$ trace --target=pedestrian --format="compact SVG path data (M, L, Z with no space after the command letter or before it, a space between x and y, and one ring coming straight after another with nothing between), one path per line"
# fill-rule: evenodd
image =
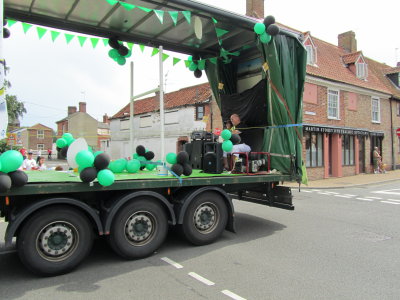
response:
M39 161L39 160L42 154L40 148L37 152L37 158L36 162L38 165Z
M22 155L24 160L25 160L27 156L26 155L27 150L23 147L19 150L21 154Z
M41 157L39 157L39 161L37 166L37 170L42 171L47 169L46 165L45 164L45 157L43 156Z
M48 153L48 160L51 160L52 158L51 154L52 156L52 149L49 148L47 151Z
M30 149L30 151L28 151L27 157L23 162L22 166L23 170L28 170L28 171L36 168L37 167L37 163L36 162L33 158L33 153Z
M379 154L379 149L378 147L374 147L373 155L373 159L374 173L376 174L380 173L381 157L380 152Z

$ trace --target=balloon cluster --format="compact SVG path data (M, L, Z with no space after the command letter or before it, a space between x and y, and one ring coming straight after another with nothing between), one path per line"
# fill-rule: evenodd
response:
M103 186L109 186L114 183L115 179L114 173L108 169L107 169L110 163L110 157L105 153L101 151L95 152L94 154L88 150L81 150L75 155L75 160L79 167L78 168L80 175L80 179L84 182L91 182L97 178L99 183Z
M166 155L166 161L170 164L172 165L171 169L177 176L181 176L182 174L186 176L190 176L192 173L192 168L190 164L189 163L189 155L186 151L182 151L177 154L171 152Z
M21 166L23 161L23 157L21 153L17 151L13 150L9 150L5 152L0 156L0 193L4 193L12 187L20 187L24 185L28 182L28 177L26 173L20 170L16 170Z
M69 147L75 140L72 134L70 133L64 133L61 138L57 139L56 141L57 151L59 151L62 158L66 158L67 156L68 149Z
M150 163L154 156L154 152L146 150L144 146L140 145L136 147L136 153L133 154L133 160L120 159L110 162L109 168L112 172L117 173L123 173L126 169L128 173L136 173L140 170L142 170L145 168L150 171L154 170L157 164L152 164Z
M270 42L271 38L271 36L274 36L278 34L280 30L278 26L275 24L275 18L272 16L267 16L262 23L256 23L254 26L254 32L259 35L259 38L261 42L265 44Z
M126 58L128 58L132 55L132 51L130 50L116 39L117 38L110 38L108 43L111 48L108 53L109 57L115 61L120 65L125 65L126 61Z
M233 145L239 144L241 140L240 136L237 134L232 134L232 132L228 129L226 129L221 132L221 136L224 141L222 144L222 149L226 152L231 152L233 148Z
M3 38L9 38L11 34L9 29L4 27L3 28ZM7 25L7 21L5 18L3 21L3 26L6 26Z
M190 56L188 57L188 61L190 62L189 66L189 70L194 72L194 76L199 79L202 75L202 70L206 69L205 68L205 61L202 61L200 64L199 61L200 59L198 55L194 55L196 56Z

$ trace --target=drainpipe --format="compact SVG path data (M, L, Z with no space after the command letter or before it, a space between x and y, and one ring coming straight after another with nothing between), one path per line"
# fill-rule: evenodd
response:
M394 131L393 125L392 108L392 97L389 98L390 104L390 114L391 128L390 126L391 132L391 137L392 145L391 149L392 159L392 170L395 170L396 166L395 160L394 139L393 131Z

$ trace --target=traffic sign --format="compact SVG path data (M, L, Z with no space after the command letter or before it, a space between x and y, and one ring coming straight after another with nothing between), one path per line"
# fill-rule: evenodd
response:
M400 128L397 128L396 132L397 136L399 136L400 138Z

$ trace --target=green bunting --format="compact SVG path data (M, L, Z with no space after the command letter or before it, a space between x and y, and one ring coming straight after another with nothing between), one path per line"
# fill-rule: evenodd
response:
M206 60L199 60L198 63L198 69L200 70L204 70L205 66Z
M143 11L148 13L152 11L153 10L145 7L137 6L137 7Z
M81 47L83 46L87 39L87 37L79 36L78 35L78 39Z
M7 23L8 27L10 27L16 23L18 21L11 19L7 19Z
M57 39L60 34L60 32L51 30L50 34L51 32L51 38L53 42Z
M40 27L36 27L36 28L38 35L39 39L40 39L44 36L47 31L47 29Z
M214 18L212 16L212 20L214 24L217 24L219 22Z
M91 44L92 42L92 47L95 48L96 48L97 45L100 39L98 38L90 38Z
M118 3L120 1L116 0L106 0L110 5L114 5Z
M71 34L67 34L65 33L64 35L66 39L67 44L69 44L71 41L75 36Z
M162 59L163 63L166 59L168 59L170 55L163 53L162 55Z
M139 47L142 53L144 53L145 46L141 44L139 44Z
M135 8L137 6L129 3L128 3L120 1L119 0L119 4L123 7L128 11L129 11Z
M181 12L189 24L191 24L191 12L189 11L181 11Z
M173 57L173 66L174 66L182 60L179 58Z
M23 23L22 24L23 30L26 35L27 31L33 26L31 24Z
M102 39L104 46L108 46L108 41L110 40L106 39Z
M127 43L129 50L132 50L134 44L130 42Z
M215 28L216 33L218 38L219 38L229 32L229 31L219 28Z
M185 62L185 66L188 68L192 62L188 60L183 61Z
M213 57L215 58L209 58L208 60L215 65L216 65L217 61L217 58Z
M163 23L164 15L164 11L160 10L153 10L155 14L159 20L162 25Z
M177 25L178 17L179 12L177 11L168 11L169 15L170 15L173 22L175 26Z
M153 50L151 56L153 56L159 53L159 49L157 48L153 48Z

